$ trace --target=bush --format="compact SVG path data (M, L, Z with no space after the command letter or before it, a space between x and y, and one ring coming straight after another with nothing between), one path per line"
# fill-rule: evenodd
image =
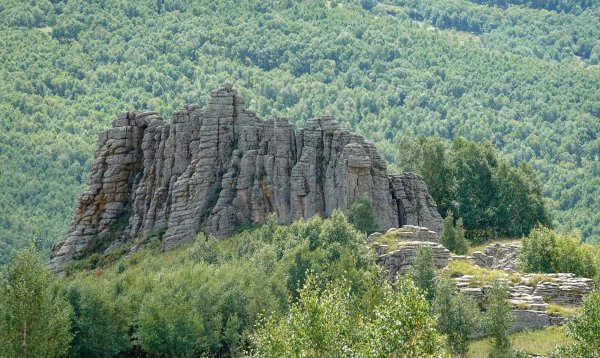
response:
M544 273L563 272L568 272L579 276L588 277L593 277L598 273L598 269L594 263L595 249L588 245L581 244L581 240L575 232L568 235L561 235L552 230L542 227L538 227L531 231L529 235L522 240L522 247L519 262L520 268L525 272L540 272Z
M567 335L573 339L574 343L559 347L552 355L552 357L594 358L600 357L600 292L596 291L587 296L584 302L583 312L574 316L567 324Z
M478 329L480 314L477 304L472 297L467 296L462 293L457 291L456 285L453 279L446 275L441 275L437 280L436 284L435 295L432 306L433 310L438 315L438 329L446 338L447 347L450 352L457 355L464 356L468 351L468 347L469 337Z
M74 339L71 348L72 356L81 357L103 357L114 356L130 347L129 326L130 318L126 311L126 304L117 300L111 289L105 285L94 285L90 281L79 286L74 284L68 288L68 300L74 309L73 322Z
M370 199L366 196L362 198L354 201L350 206L347 212L348 221L359 231L367 234L372 232L376 230L377 226L373 215L372 208L372 203Z
M487 299L486 313L484 316L484 326L486 333L490 335L493 339L493 344L492 349L489 354L490 358L505 358L512 357L511 344L508 334L508 330L512 325L514 319L509 302L507 301L508 293L506 284L501 281L497 280L493 285Z
M60 357L65 355L68 351L72 336L70 332L70 321L72 310L66 301L60 290L58 290L53 277L32 244L18 253L6 270L0 282L0 357Z
M409 274L417 287L423 291L427 299L432 299L435 291L435 283L436 271L433 259L433 252L431 246L422 245L417 249L415 258L409 270Z
M463 255L467 253L468 247L468 243L465 237L465 233L462 219L458 219L455 228L454 221L454 215L452 211L448 210L447 214L443 222L443 229L442 234L440 238L440 242L449 250L459 255Z
M141 305L138 320L139 324L138 333L138 340L141 347L146 352L152 355L165 356L192 357L196 353L207 349L208 342L206 341L202 315L195 307L192 300L183 292L160 291L148 296Z

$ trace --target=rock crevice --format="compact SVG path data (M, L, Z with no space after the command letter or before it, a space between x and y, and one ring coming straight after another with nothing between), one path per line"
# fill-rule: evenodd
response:
M121 114L112 124L112 128L100 134L88 188L81 196L74 220L67 237L53 248L51 263L55 272L63 271L70 262L107 245L161 233L163 250L193 239L199 231L225 238L240 224L265 222L268 213L275 213L281 224L316 215L327 217L336 209L346 210L354 200L366 196L373 201L373 212L379 231L407 224L425 226L437 232L441 231L441 218L422 178L412 173L388 175L385 162L373 146L360 136L345 129L332 117L324 116L307 120L304 128L297 129L285 118L261 120L253 110L245 108L243 98L230 85L212 92L206 108L190 105L172 114L171 122L166 122L154 112L131 111Z

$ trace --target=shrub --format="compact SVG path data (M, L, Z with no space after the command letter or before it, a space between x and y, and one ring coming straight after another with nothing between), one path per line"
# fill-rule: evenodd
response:
M97 285L90 281L79 286L74 284L69 287L68 292L69 303L74 307L73 324L74 339L71 348L72 354L77 357L103 357L114 356L130 347L129 330L129 318L125 311L125 304L117 300L106 285Z
M432 306L433 310L438 315L438 329L446 338L447 347L450 352L457 355L464 356L468 351L468 344L470 335L478 329L480 313L476 303L473 298L465 295L457 290L455 282L448 275L441 275L436 282L435 295Z
M18 253L6 270L0 282L0 357L60 357L67 353L72 337L70 333L70 319L72 310L56 285L53 277L32 244Z
M457 254L462 255L466 254L468 250L468 243L465 237L465 233L462 219L458 220L455 228L454 221L454 216L453 211L449 210L443 222L443 229L442 234L440 238L441 243L448 249L453 252Z
M255 348L251 355L257 357L283 357L302 356L325 357L362 356L392 356L405 357L432 356L440 352L439 339L435 331L435 320L430 314L428 305L410 280L400 281L395 290L388 284L379 285L375 282L371 288L379 299L362 301L351 293L348 281L339 281L328 284L322 289L317 277L310 275L301 291L299 301L291 304L290 313L282 317L268 317L253 337ZM360 301L368 306L356 304Z
M435 283L436 271L433 259L433 252L431 246L422 245L417 249L415 258L409 270L409 274L417 287L423 291L427 299L433 298L435 290Z
M511 344L508 334L508 330L512 325L514 319L509 302L507 301L508 293L506 284L499 280L495 281L487 298L488 300L484 317L484 326L486 333L490 335L493 339L493 345L489 355L492 358L501 358L512 357Z
M362 198L354 201L350 206L347 212L348 221L359 231L365 233L370 233L376 230L377 226L373 215L372 208L372 203L370 199L366 196Z
M519 259L519 267L525 272L539 272L543 273L562 272L568 272L580 276L589 277L593 277L597 274L598 270L594 263L594 249L588 245L581 244L581 240L575 232L568 235L561 235L552 230L543 227L539 227L532 230L530 234L522 240L522 247Z
M574 316L567 324L567 335L574 339L574 343L559 347L552 355L552 357L594 358L600 357L600 291L595 291L585 298L583 312Z

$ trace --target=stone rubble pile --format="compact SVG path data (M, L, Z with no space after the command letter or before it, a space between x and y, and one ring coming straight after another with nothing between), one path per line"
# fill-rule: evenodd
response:
M520 282L514 283L510 281L506 281L509 287L510 300L516 306L526 305L529 309L543 311L547 310L547 304L554 304L562 306L578 306L582 305L584 296L589 293L594 289L594 283L592 279L576 277L572 274L568 273L559 273L557 274L525 274L520 277ZM474 276L469 275L463 275L454 279L460 291L471 295L476 298L481 299L489 285L479 287L472 281ZM542 281L530 283L534 280L538 281L541 277Z
M549 303L567 307L580 306L583 302L583 297L594 289L593 280L586 278L579 278L572 274L564 273L557 274L525 274L520 277L520 282L516 283L506 280L509 287L509 301L513 307L513 313L516 319L511 332L527 329L535 329L564 323L565 318L553 316L547 313ZM454 279L459 291L472 296L482 305L486 297L486 292L491 288L490 284L479 287L473 282L474 276L470 275L463 275Z
M564 306L581 306L583 297L594 289L593 279L579 278L572 274L518 274L515 270L520 244L494 244L489 246L482 252L477 252L472 256L451 255L437 240L437 235L426 228L408 225L397 229L390 229L386 234L376 233L370 235L367 241L377 254L377 262L384 267L390 280L395 281L398 274L405 274L414 260L416 251L420 245L432 246L435 266L441 269L446 267L449 261L460 260L467 260L487 269L503 270L507 272L505 281L509 289L508 301L512 304L515 321L509 332L515 332L527 329L537 329L553 325L563 324L565 319L548 313L549 304ZM481 285L472 274L453 278L459 291L471 296L483 307L491 285ZM485 333L477 332L473 337L481 337Z

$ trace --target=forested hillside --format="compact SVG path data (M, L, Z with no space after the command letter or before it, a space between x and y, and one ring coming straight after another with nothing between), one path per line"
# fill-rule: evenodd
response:
M120 111L132 109L153 109L166 116L186 103L205 103L198 95L232 81L261 116L283 115L298 123L321 113L329 113L374 143L394 170L415 169L415 163L404 161L411 139L417 136L463 137L473 141L489 141L512 164L529 163L542 177L544 195L550 199L555 219L561 226L579 228L585 240L600 242L600 68L600 6L586 0L526 1L407 0L339 2L333 1L133 1L7 1L0 3L0 207L0 264L29 238L40 238L47 246L64 235L91 164L98 131L107 128Z

